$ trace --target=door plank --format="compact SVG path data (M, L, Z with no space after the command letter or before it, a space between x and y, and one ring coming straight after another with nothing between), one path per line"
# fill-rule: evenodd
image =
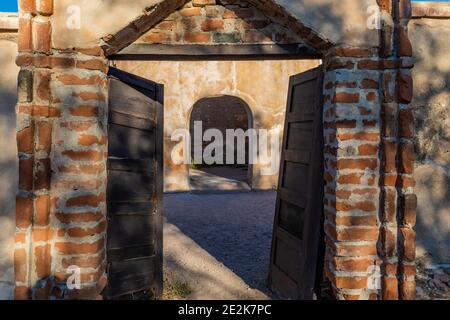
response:
M281 159L276 208L274 223L269 278L269 286L283 298L292 299L312 299L316 282L317 268L321 266L317 262L319 254L319 242L324 240L321 236L323 209L323 172L322 79L323 75L322 66L293 77L290 80Z

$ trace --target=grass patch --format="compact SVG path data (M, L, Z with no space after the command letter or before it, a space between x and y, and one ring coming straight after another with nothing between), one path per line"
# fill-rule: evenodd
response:
M172 273L166 273L165 271L163 281L163 295L162 300L183 300L187 298L192 291L191 290L186 282L178 280Z

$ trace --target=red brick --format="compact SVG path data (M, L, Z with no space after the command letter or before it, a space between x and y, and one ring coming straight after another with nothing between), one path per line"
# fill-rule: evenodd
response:
M36 8L35 3L36 0L19 0L18 4L21 11L25 13L34 13Z
M51 96L50 91L51 74L47 71L39 71L41 72L36 72L36 92L37 96L40 100L49 101Z
M95 85L99 84L102 85L106 85L106 80L103 78L97 75L81 78L79 76L71 74L63 74L58 76L57 75L57 80L61 82L65 85Z
M204 20L201 25L201 29L204 31L212 31L223 30L224 26L224 20L220 19L206 19L208 20Z
M19 18L19 29L17 41L18 48L19 52L28 52L32 51L32 25L31 20L32 19L20 17L22 18Z
M389 141L383 141L382 146L383 144L383 153L382 157L383 165L384 172L389 173L397 172L396 171L396 165L397 149L397 145L395 142Z
M96 144L101 145L105 145L107 141L107 137L105 136L98 138L97 136L91 135L81 135L78 140L78 144L84 146L91 146Z
M40 246L36 246L34 254L35 262L36 274L38 278L45 278L49 276L51 272L51 247L48 243L48 245Z
M382 277L382 294L383 300L398 300L398 283L397 278L392 278Z
M106 98L104 94L100 92L75 92L71 94L73 95L71 96L79 98L85 101L91 100L102 101L106 101Z
M356 120L337 120L335 123L335 128L344 129L351 129L356 128L357 122Z
M31 197L24 198L19 196L16 199L16 226L19 228L27 228L31 225L33 213L33 201Z
M184 41L190 43L204 43L211 42L212 38L211 39L211 34L206 32L186 32L184 35Z
M377 81L370 79L363 79L361 83L361 88L368 89L378 89L379 87L379 85Z
M413 81L411 76L406 74L402 72L399 72L397 76L398 86L398 98L400 103L402 103L407 104L411 102L413 97Z
M58 220L62 223L68 224L82 222L96 222L102 219L105 215L105 214L99 211L98 212L94 212L72 213L64 213L60 212L56 213L56 216Z
M378 166L378 162L377 159L339 159L337 162L337 169L358 169L362 170L369 169L375 170Z
M54 14L53 13L53 0L41 0L37 3L39 3L38 11L43 15L47 15L46 16Z
M401 227L400 230L400 237L399 241L400 251L403 259L412 263L415 259L416 254L415 256L416 245L415 247L416 239L416 235L415 231L408 227Z
M334 53L338 56L345 57L352 57L359 58L370 57L374 55L376 53L372 50L368 49L355 48L349 47L345 48L343 47L339 47L341 48L336 48Z
M349 211L358 210L367 212L371 212L376 210L376 205L371 201L356 201L347 203L341 202L337 202L336 205L336 209L339 211Z
M396 186L403 189L410 188L414 188L416 184L414 178L407 176L401 175L397 178L396 182Z
M78 161L99 161L103 160L104 156L102 152L93 150L77 151L71 150L67 150L62 152L62 154L68 157L73 160Z
M33 175L34 161L34 157L31 157L27 159L19 159L19 189L23 190L30 191L33 189Z
M414 171L414 166L415 156L414 147L413 143L402 143L400 144L399 153L399 170L403 173L412 174Z
M47 241L52 240L54 233L54 232L52 229L48 228L37 228L33 227L32 236L33 241L35 242L44 241L44 242Z
M400 299L405 300L415 300L416 298L416 282L413 280L409 281L405 280L400 280L399 289L399 295Z
M62 267L67 268L73 265L80 266L78 267L85 268L96 268L101 265L105 258L105 255L104 250L102 253L98 255L80 256L68 258L64 258L62 261Z
M344 277L338 276L336 277L335 278L335 285L337 288L350 289L362 289L367 288L367 284L368 280L367 277L354 276L350 277Z
M373 156L378 154L378 149L379 151L378 145L368 144L365 144L358 146L358 154L362 156Z
M402 221L402 224L412 227L416 224L416 220L417 200L417 196L414 194L408 194L402 196L400 201L401 203L400 209Z
M25 249L15 249L14 252L14 263L15 281L18 282L26 282L27 280L28 264L27 254Z
M396 233L387 227L382 227L380 231L381 239L381 247L383 256L388 257L392 257L396 255L397 249L397 240Z
M89 165L69 166L59 166L58 169L61 173L68 173L83 174L87 174L96 175L105 171L105 167L102 163L98 165Z
M377 93L373 92L369 92L368 94L367 92L366 99L368 101L376 101L377 97Z
M76 67L81 69L92 70L99 70L107 74L108 66L104 61L96 59L90 59L88 60L77 60L76 63Z
M29 287L25 286L16 286L14 290L14 299L17 300L30 300L31 298L31 291Z
M104 249L105 239L100 239L92 243L85 243L63 242L59 242L55 243L55 250L61 254L71 255L80 254L94 254L103 250Z
M79 105L81 106L71 107L69 110L70 114L74 116L83 117L94 117L98 116L99 111L98 107L86 105Z
M102 193L98 195L86 195L72 198L67 200L66 205L68 207L80 207L85 206L98 207L101 203L105 201L106 197L104 193Z
M394 223L396 222L397 206L397 193L395 189L391 188L384 188L382 193L381 196L381 212L382 220L383 222Z
M380 62L377 60L372 60L366 59L358 62L357 67L358 65L358 69L371 70L376 70L380 68Z
M412 56L412 46L408 36L408 32L407 28L402 27L398 27L398 54L401 56Z
M47 195L43 195L38 197L35 199L35 224L41 226L46 226L49 224L50 204L50 197Z
M359 93L352 93L342 92L338 92L337 94L336 92L332 100L333 103L358 103L359 101L360 96Z
M202 8L198 7L194 7L192 8L185 8L180 10L179 13L182 15L180 16L187 17L200 16L202 13Z
M352 140L371 141L379 141L380 137L379 133L362 132L358 132L356 133L342 133L338 134L337 138L343 141Z
M335 221L336 225L345 226L367 226L372 227L377 226L377 221L378 223L376 216L368 215L370 216L342 216L336 217Z
M334 236L336 240L341 241L374 241L378 239L378 235L379 231L377 227L345 227L334 230L334 234L329 234ZM327 225L326 229L333 232L333 231L328 229L331 227Z
M51 49L51 23L49 22L34 22L33 25L33 47L35 51L43 53L50 53Z
M400 109L399 114L399 133L400 137L405 138L413 138L414 136L414 116L412 111L413 110L409 108L407 109Z
M41 121L37 123L37 131L38 135L37 148L38 151L44 151L48 153L49 154L51 150L52 140L52 124L49 122L45 121Z
M349 174L342 175L344 174L339 175L337 179L337 183L342 184L360 184L361 182L361 178L365 175L362 173L349 173Z
M59 125L63 128L65 128L72 131L82 132L88 130L97 124L93 121L78 121L76 122L63 122Z
M36 160L35 166L34 177L35 175L34 187L36 190L45 189L50 189L51 173L51 165L50 158L44 158L46 159L42 159Z
M17 140L18 152L28 153L32 153L34 149L34 126L32 123L31 125L17 132Z
M106 220L104 220L99 223L96 227L88 228L81 228L77 227L73 228L70 228L66 230L67 234L71 237L76 238L91 236L102 233L106 230Z
M172 40L171 33L161 32L153 32L146 34L142 39L143 41L153 43L167 43L171 41Z
M374 260L372 259L351 259L339 257L334 257L333 259L333 263L337 271L359 272L365 272L369 269L368 268L374 265Z

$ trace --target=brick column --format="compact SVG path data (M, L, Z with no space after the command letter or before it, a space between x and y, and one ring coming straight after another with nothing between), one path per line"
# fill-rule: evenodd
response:
M412 47L408 38L407 27L411 14L411 1L400 0L398 1L386 1L382 7L384 12L381 32L382 36L381 41L380 56L384 59L382 83L383 90L382 109L382 118L383 122L381 155L383 160L381 170L381 208L380 217L382 225L379 249L379 254L383 261L382 266L382 299L415 299L415 233L413 229L415 224L417 200L413 190L415 182L413 178L414 164L414 147L412 139L414 134L414 120L410 104L413 94L413 88L411 75L412 61Z
M19 75L17 115L17 139L19 155L19 191L17 197L16 221L17 225L15 255L14 259L16 283L15 299L79 298L96 298L105 285L105 252L106 222L105 215L106 147L106 127L107 61L100 56L101 50L72 50L65 52L52 48L51 35L52 30L50 17L53 13L53 0L21 0L19 4L19 30L17 63L21 68ZM69 274L67 268L74 264L81 268L81 290L69 290L65 284Z
M412 144L414 121L409 104L412 98L411 60L412 50L407 34L407 25L411 12L410 1L379 1L382 12L382 27L380 31L381 47L377 50L350 48L332 48L325 59L326 72L324 89L325 178L326 182L324 203L326 240L327 244L325 270L337 299L415 299L415 233L413 229L415 222L416 199L413 188L414 149Z
M327 243L325 268L326 274L332 285L333 291L337 299L376 299L378 290L368 287L368 279L380 263L377 253L379 196L378 182L379 178L379 163L380 123L379 83L380 73L378 69L377 52L371 49L345 48L333 48L325 58L324 105L325 161L325 178L326 182L324 203L326 243Z

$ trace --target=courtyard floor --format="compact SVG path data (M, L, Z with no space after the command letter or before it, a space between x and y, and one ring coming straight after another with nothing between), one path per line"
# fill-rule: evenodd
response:
M276 192L263 192L240 193L232 194L204 194L200 195L187 193L175 194L165 194L164 199L164 206L166 222L164 229L164 241L165 271L172 274L176 274L190 286L192 292L187 299L267 299L270 294L266 288L266 281L268 272L271 244L273 217L275 208Z

